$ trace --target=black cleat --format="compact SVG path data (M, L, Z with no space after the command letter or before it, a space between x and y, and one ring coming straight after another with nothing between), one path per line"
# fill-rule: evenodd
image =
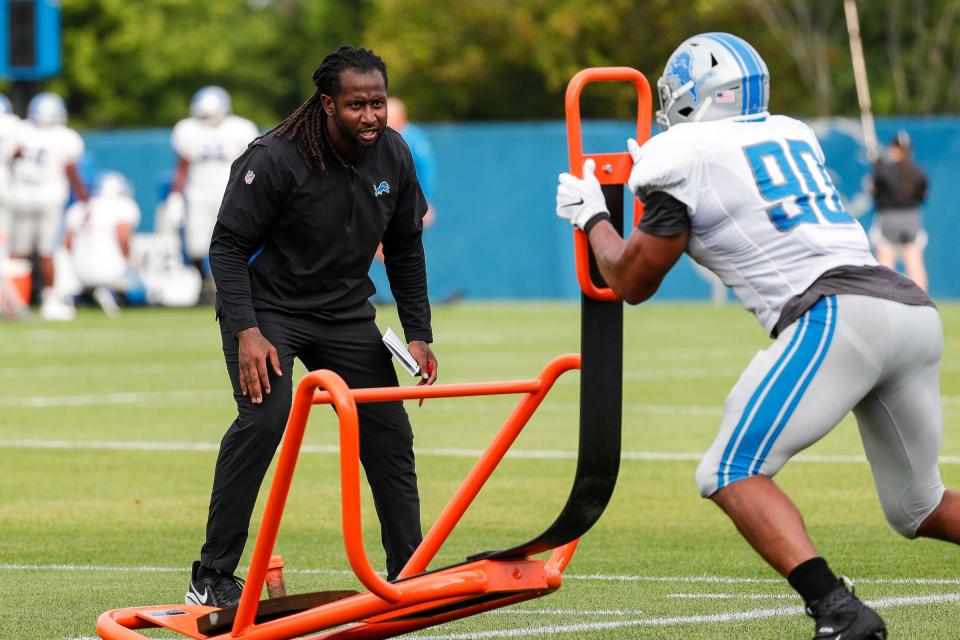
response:
M821 599L813 602L806 609L807 614L815 619L815 635L813 640L886 640L887 630L884 622L880 616L856 597L852 590L853 582L844 576L838 582L836 587Z
M236 576L201 566L199 561L195 561L192 566L191 581L185 596L185 603L223 608L230 607L238 605L241 595L244 581Z

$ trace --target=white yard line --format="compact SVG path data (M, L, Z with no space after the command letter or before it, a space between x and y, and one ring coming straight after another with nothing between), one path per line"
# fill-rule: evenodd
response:
M136 391L57 395L0 396L0 407L23 408L46 408L133 405L150 405L176 403L213 398L228 401L230 397L228 389L219 388L215 389L188 389L157 391ZM624 415L681 416L701 416L718 417L722 415L722 407L718 405L698 405L627 403L622 408ZM511 396L479 402L455 402L431 401L428 411L438 413L506 414L507 408L515 402ZM576 415L580 404L573 402L553 402L548 399L537 411L544 414L563 414ZM942 396L942 403L947 412L954 413L960 405L960 396ZM53 366L37 369L49 375L54 371L60 372L61 368ZM167 365L156 365L149 370L161 372L167 370ZM0 369L0 378L12 371L8 369ZM572 379L566 382L577 382Z
M213 398L229 402L230 396L228 389L189 389L158 391L138 391L58 395L0 396L0 407L23 408L50 408L96 406L139 405L154 406ZM622 408L624 415L679 416L694 416L717 417L722 416L722 407L718 405L684 405L633 403L625 403ZM431 401L428 411L439 413L506 414L507 408L516 401L507 399L482 402L453 402ZM548 399L537 411L544 414L575 415L581 405L571 402L553 402ZM942 403L948 412L955 413L960 405L960 396L943 396Z
M0 439L0 449L46 449L91 450L158 451L191 451L206 452L219 450L219 442L181 442L147 441L28 439ZM658 452L654 451L628 452L621 453L621 460L654 462L667 461L698 462L703 454L694 452ZM867 464L863 454L845 455L817 455L801 454L791 460L798 462L829 464ZM577 452L557 450L512 450L507 453L507 457L518 459L577 459ZM483 452L479 449L451 448L425 448L416 448L416 454L424 457L478 458ZM302 453L334 455L339 453L338 444L322 445L302 445ZM939 463L948 465L960 464L960 456L942 456Z
M121 364L102 364L88 363L73 365L65 365L61 364L51 365L0 367L0 378L50 377L55 376L86 377L86 376L124 373L139 374L182 373L186 371L194 372L199 371L221 371L226 372L225 365L221 359L217 361L192 361L156 363L150 362L125 362Z
M791 600L795 601L800 597L796 594L729 594L707 593L673 593L664 595L666 598L675 599L708 600L731 600L735 599L750 600Z
M754 578L711 576L654 576L630 575L577 574L564 574L564 580L577 580L609 582L649 582L699 584L783 584L783 578ZM960 585L960 578L859 578L855 579L856 584L898 585Z
M523 629L498 630L445 634L431 634L421 633L410 636L422 640L478 640L568 634L646 626L655 627L710 623L736 622L778 617L785 617L804 614L801 606L791 606L707 615L660 617L559 625L540 625ZM902 606L914 606L943 603L960 602L960 593L922 596L896 597L866 601L869 605L876 609L884 609Z
M613 617L622 616L634 616L643 615L643 611L637 610L589 610L567 609L552 609L548 608L538 609L526 609L509 607L494 610L487 612L486 615L556 615L582 616L609 616Z
M97 394L86 394L59 396L36 396L4 397L0 398L0 407L48 408L115 405L128 405L182 402L186 400L210 398L220 398L229 397L223 390L178 390L176 391L146 392L124 392Z

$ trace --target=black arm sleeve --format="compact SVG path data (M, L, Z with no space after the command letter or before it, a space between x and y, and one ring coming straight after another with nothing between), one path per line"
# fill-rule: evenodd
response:
M257 326L256 316L253 306L250 279L247 262L256 249L255 243L242 238L218 221L213 231L209 256L210 267L217 287L217 315L224 329L234 334L238 331Z
M248 262L255 252L263 247L263 239L281 208L286 193L292 180L289 170L274 161L266 147L255 142L234 162L213 233L209 255L210 266L217 288L217 315L224 329L234 333L257 325L253 304Z
M419 340L432 343L431 314L427 290L427 277L422 237L422 218L427 209L427 203L415 174L412 161L407 153L406 164L409 168L402 181L397 203L397 209L388 225L383 238L384 263L392 292L397 304L398 313L407 341Z
M664 191L653 191L644 197L644 214L637 226L638 229L648 234L663 237L673 237L691 228L688 206Z

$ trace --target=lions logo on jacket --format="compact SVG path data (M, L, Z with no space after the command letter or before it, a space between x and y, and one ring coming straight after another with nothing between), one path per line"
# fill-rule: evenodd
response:
M387 181L385 180L378 184L379 185L374 185L374 193L376 197L378 197L384 194L390 194L390 187Z

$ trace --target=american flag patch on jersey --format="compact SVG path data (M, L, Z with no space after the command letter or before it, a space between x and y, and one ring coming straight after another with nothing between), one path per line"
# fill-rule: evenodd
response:
M724 90L722 91L717 91L715 94L715 102L723 104L729 104L735 102L736 97L734 91Z
M249 185L253 182L255 178L255 173L251 170L247 170L249 171L245 174L244 179L245 184Z

